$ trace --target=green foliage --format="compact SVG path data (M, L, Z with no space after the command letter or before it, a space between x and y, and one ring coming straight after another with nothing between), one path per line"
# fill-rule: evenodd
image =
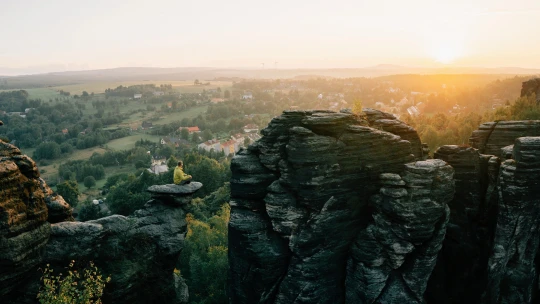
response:
M86 176L84 179L84 183L85 187L90 188L95 186L96 185L96 181L94 177L92 176Z
M72 206L76 206L78 202L78 197L80 193L79 191L77 182L73 180L67 180L62 183L61 183L56 186L57 190L57 193L63 197L65 201L71 205Z
M203 198L194 198L191 203L187 207L189 213L193 214L194 217L203 220L207 220L215 214L219 212L224 204L227 204L230 200L230 186L228 182L226 184L202 199Z
M68 268L66 269L67 275L60 274L56 275L49 265L44 269L41 281L43 285L38 293L37 298L41 304L63 304L67 303L80 304L98 304L102 303L100 299L106 284L110 281L110 277L103 277L98 268L91 261L88 267L80 270L75 269L75 262L71 261Z
M49 160L58 158L61 154L61 147L55 142L46 142L42 143L37 146L35 152L34 150L33 158L37 160L45 159L49 159Z
M82 160L78 160L74 161L70 161L60 165L58 171L59 176L66 178L68 172L74 174L77 181L84 181L86 177L91 176L97 180L103 179L105 176L104 166L100 165L92 165L89 161Z
M196 219L192 214L187 214L188 230L184 250L183 250L180 263L181 267L181 272L185 278L190 291L190 300L194 303L208 304L227 303L226 289L228 264L227 251L227 227L230 215L230 209L228 204L224 204L216 214L205 221Z
M84 200L80 205L80 207L77 218L81 221L86 221L93 220L106 216L101 210L100 206L92 203L90 200Z

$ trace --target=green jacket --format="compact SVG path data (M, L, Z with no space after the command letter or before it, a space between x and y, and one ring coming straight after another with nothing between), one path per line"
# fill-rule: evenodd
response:
M189 175L185 174L181 168L177 166L174 171L174 184L180 184L183 180L187 180L189 177Z

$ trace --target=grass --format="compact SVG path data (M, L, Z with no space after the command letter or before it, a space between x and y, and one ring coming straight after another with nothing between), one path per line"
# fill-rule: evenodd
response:
M107 151L103 148L99 147L95 147L82 150L76 150L70 155L69 155L68 159L64 158L56 159L57 160L48 161L48 165L44 166L38 163L38 167L41 173L41 177L47 181L56 181L58 174L58 168L60 164L68 160L80 160L89 159L92 154L96 152L101 154ZM27 153L30 149L25 149L27 150L22 150L23 153ZM31 154L27 154L27 155L31 156Z
M51 88L31 88L29 89L23 89L28 92L30 99L41 99L44 101L48 101L49 99L53 99L57 98L62 97L55 89ZM0 90L0 92L15 91L13 90Z
M166 124L171 123L175 121L179 121L185 118L193 118L207 111L208 106L199 106L197 107L193 107L188 109L188 110L181 112L177 112L165 115L160 118L160 120L154 122L154 124Z
M128 150L134 147L136 142L142 139L151 141L156 142L161 139L161 136L145 134L140 133L142 134L136 134L129 136L109 141L106 145L110 149L119 151L120 150Z
M77 84L60 86L53 87L54 90L62 90L70 92L72 95L76 94L81 95L83 91L87 91L89 93L96 93L94 94L104 93L107 88L115 88L121 85L124 86L129 86L143 84L154 84L158 87L161 84L171 84L175 90L185 93L195 93L202 92L203 89L213 89L219 87L223 90L230 88L232 86L232 82L224 81L211 81L209 86L197 86L193 85L193 81L163 81L147 80L145 81L132 81L110 82L94 82Z

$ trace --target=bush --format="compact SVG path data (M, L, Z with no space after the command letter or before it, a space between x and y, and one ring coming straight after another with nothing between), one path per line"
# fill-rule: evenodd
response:
M67 270L67 275L63 276L61 272L58 276L54 276L53 272L48 263L40 280L44 284L38 293L37 298L41 304L62 304L66 303L83 304L101 304L101 298L105 285L110 281L110 277L104 278L97 267L90 261L89 266L79 271L74 268L75 262L71 261Z

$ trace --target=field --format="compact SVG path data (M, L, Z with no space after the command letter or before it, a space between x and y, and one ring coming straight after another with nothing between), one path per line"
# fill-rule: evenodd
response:
M157 81L147 80L145 81L134 81L112 82L99 82L85 83L70 85L60 86L49 88L54 91L60 90L69 91L72 95L76 94L80 95L84 91L91 93L99 94L104 93L107 88L115 88L121 85L124 86L129 86L143 84L154 84L158 86L161 84L171 84L175 90L181 93L193 93L202 92L203 89L213 89L219 87L223 90L231 88L232 82L222 81L212 81L210 85L206 86L202 85L195 86L192 81Z
M60 164L67 160L62 158L51 161L44 162L43 166L42 162L38 162L38 166L42 177L47 181L56 181L58 173L58 168ZM99 153L104 153L106 150L100 147L95 147L82 150L76 150L69 156L69 160L82 160L90 158L91 155L96 152ZM27 154L31 157L34 149L22 149L23 154Z
M116 150L128 150L134 147L135 147L135 142L141 140L141 139L148 140L155 142L159 141L161 137L161 136L145 134L137 134L117 139L109 141L106 145L109 149Z
M60 94L53 88L31 88L29 89L23 89L26 90L29 94L29 96L33 99L40 99L48 101L50 99L52 99L60 97ZM0 92L11 91L15 91L13 90L0 90Z

